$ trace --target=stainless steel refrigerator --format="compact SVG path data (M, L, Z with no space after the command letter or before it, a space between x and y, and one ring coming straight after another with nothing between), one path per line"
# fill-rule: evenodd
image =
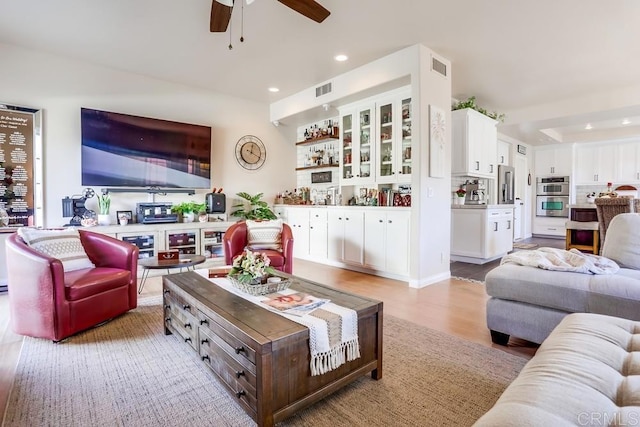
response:
M514 204L514 192L515 174L515 170L512 166L498 165L498 204Z

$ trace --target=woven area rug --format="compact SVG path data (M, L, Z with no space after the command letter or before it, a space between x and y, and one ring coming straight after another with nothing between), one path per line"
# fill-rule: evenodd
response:
M160 296L140 300L138 308L106 324L56 344L46 340L25 338L5 416L4 426L251 426L256 425L225 391L211 371L201 363L195 353L173 336L164 336ZM281 426L414 426L419 425L470 426L492 406L504 389L518 374L527 360L499 350L481 346L386 315L384 319L383 380L376 381L364 376L320 402L282 422Z

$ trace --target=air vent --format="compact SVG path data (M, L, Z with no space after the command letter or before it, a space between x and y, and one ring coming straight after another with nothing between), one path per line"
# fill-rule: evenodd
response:
M326 94L330 93L332 90L332 85L330 82L316 88L316 97L319 97Z
M436 58L432 57L432 70L433 70L437 72L446 77L447 75L447 68L446 64L443 63L436 59Z

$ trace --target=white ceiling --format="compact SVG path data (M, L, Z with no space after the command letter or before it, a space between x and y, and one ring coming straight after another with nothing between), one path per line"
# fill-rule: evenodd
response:
M0 42L39 50L258 101L270 103L397 50L420 42L452 61L453 98L463 99L475 94L479 105L508 115L501 132L536 144L553 140L568 142L602 137L612 130L586 133L580 130L588 121L597 129L604 120L621 123L623 118L640 118L640 99L633 101L612 98L630 92L624 88L640 88L640 2L633 0L446 0L318 0L332 13L321 25L301 16L275 0L258 0L244 8L244 43L239 42L242 14L239 0L232 15L232 50L228 50L229 34L211 34L208 29L211 0L20 0L0 0ZM578 114L571 114L571 102L588 94L611 94L580 106ZM635 125L615 125L614 135L639 134L640 119ZM349 55L349 61L339 64L331 58L340 52ZM272 95L266 89L276 85L282 91Z

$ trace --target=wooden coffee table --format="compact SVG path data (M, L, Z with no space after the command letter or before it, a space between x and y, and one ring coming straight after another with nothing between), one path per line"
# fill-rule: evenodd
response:
M191 347L202 361L206 363L237 402L260 426L271 426L298 411L324 398L368 372L375 380L382 378L383 303L284 274L295 281L290 288L322 298L329 298L333 303L356 310L358 317L358 333L361 357L321 375L310 376L309 329L223 289L194 271L163 276L164 320L165 334L174 334Z
M140 259L137 264L143 268L141 280L139 286L138 293L141 293L150 270L159 269L167 269L167 274L170 274L170 269L179 268L181 272L183 268L194 268L194 266L205 262L206 257L201 255L187 254L180 254L178 259L174 261L169 261L165 260L159 261L157 257L153 257Z

